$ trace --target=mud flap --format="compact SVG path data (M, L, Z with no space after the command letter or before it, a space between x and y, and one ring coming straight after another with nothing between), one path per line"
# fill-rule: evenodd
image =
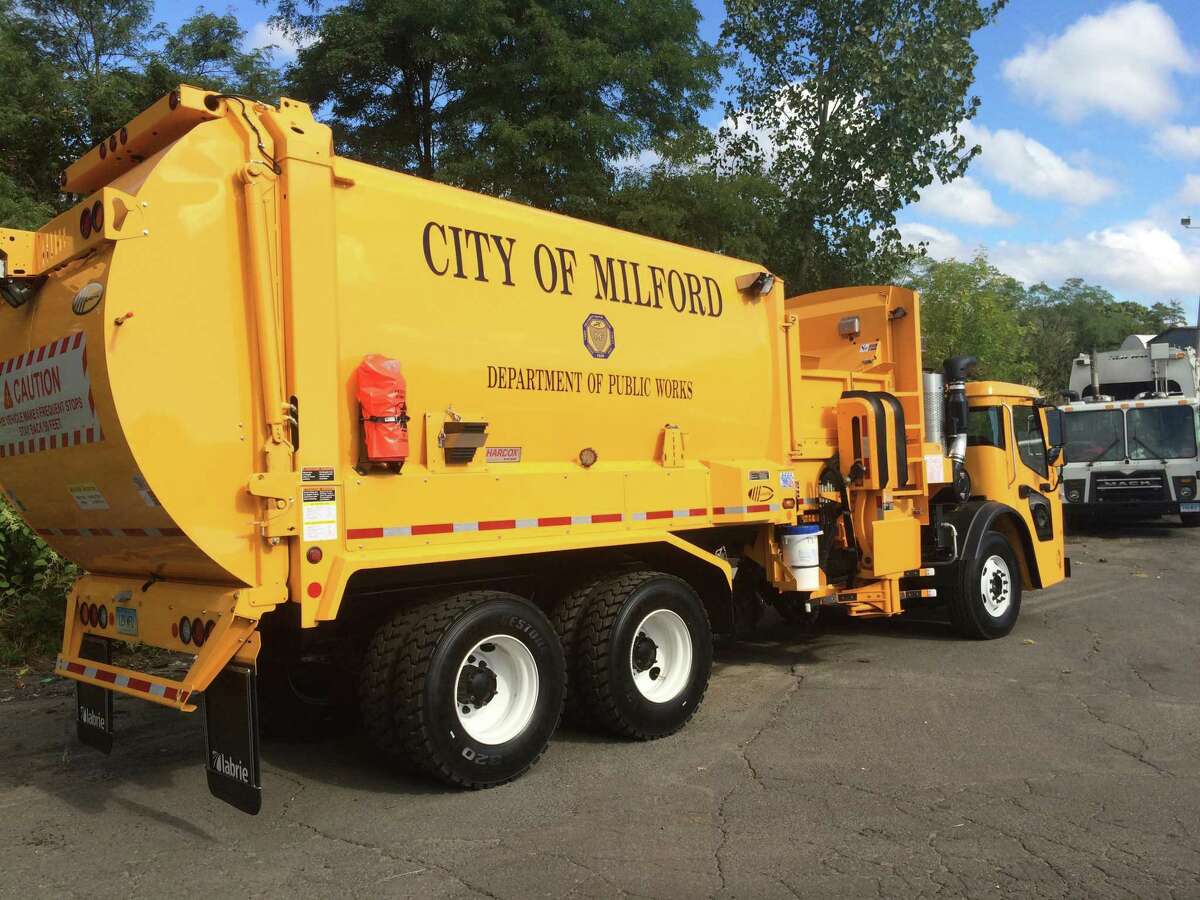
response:
M204 691L206 758L206 772L208 787L213 796L248 814L255 815L260 811L262 802L259 725L256 674L252 666L235 663L226 666Z
M113 745L113 691L93 684L76 682L77 736L80 742L109 755ZM87 635L82 640L79 658L109 665L111 661L111 645L109 639Z

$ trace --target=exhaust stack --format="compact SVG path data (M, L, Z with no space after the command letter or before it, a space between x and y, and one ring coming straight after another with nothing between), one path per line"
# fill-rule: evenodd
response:
M938 444L944 446L945 385L943 374L934 372L924 372L922 377L923 385L925 420L924 438L926 442Z

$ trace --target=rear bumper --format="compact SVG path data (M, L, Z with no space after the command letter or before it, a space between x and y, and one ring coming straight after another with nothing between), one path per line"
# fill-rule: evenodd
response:
M261 645L257 629L260 616L287 597L283 587L271 592L242 588L174 582L155 582L147 586L143 580L89 575L78 580L67 601L63 643L56 665L58 675L185 712L196 710L192 695L203 691L231 660L253 665ZM146 644L163 649L190 654L194 661L184 677L176 681L81 657L81 644L86 635L133 644ZM185 618L205 624L206 638L199 644L182 642L177 624ZM127 621L136 618L136 629L119 631L117 609L135 614L121 616ZM95 620L80 613L85 608L106 611Z

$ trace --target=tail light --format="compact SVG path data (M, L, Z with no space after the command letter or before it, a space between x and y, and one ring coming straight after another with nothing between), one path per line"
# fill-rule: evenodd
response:
M87 604L80 604L79 609L79 618L82 625L86 626L88 623L88 609Z
M117 135L113 134L108 140L108 146L110 151L115 151L117 147Z
M191 642L192 638L192 624L190 619L185 617L180 620L178 627L179 637L182 643L187 644Z
M208 620L205 627L205 641L211 638L216 625L215 620Z
M122 145L126 144L128 139L128 135L127 128L123 126L119 133L119 140Z
M102 201L97 200L93 205L91 211L91 226L94 233L98 234L102 231L104 223L104 207Z
M107 607L101 605L98 609L98 626L102 629L106 629L108 626L109 616Z
M198 617L191 622L192 642L197 647L202 647L206 638L206 630L204 624Z
M88 620L87 624L91 627L94 627L98 621L98 611L95 604L88 604Z
M102 160L106 159L108 152L106 143L102 142L99 145L99 155Z
M86 208L81 212L79 224L79 229L82 237L86 239L90 236L92 229L92 218L90 209Z

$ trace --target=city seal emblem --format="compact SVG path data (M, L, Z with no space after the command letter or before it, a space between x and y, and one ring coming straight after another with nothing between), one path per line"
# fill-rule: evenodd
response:
M615 333L612 325L604 315L596 314L591 314L584 320L582 328L584 346L594 358L605 359L610 357L615 348Z

